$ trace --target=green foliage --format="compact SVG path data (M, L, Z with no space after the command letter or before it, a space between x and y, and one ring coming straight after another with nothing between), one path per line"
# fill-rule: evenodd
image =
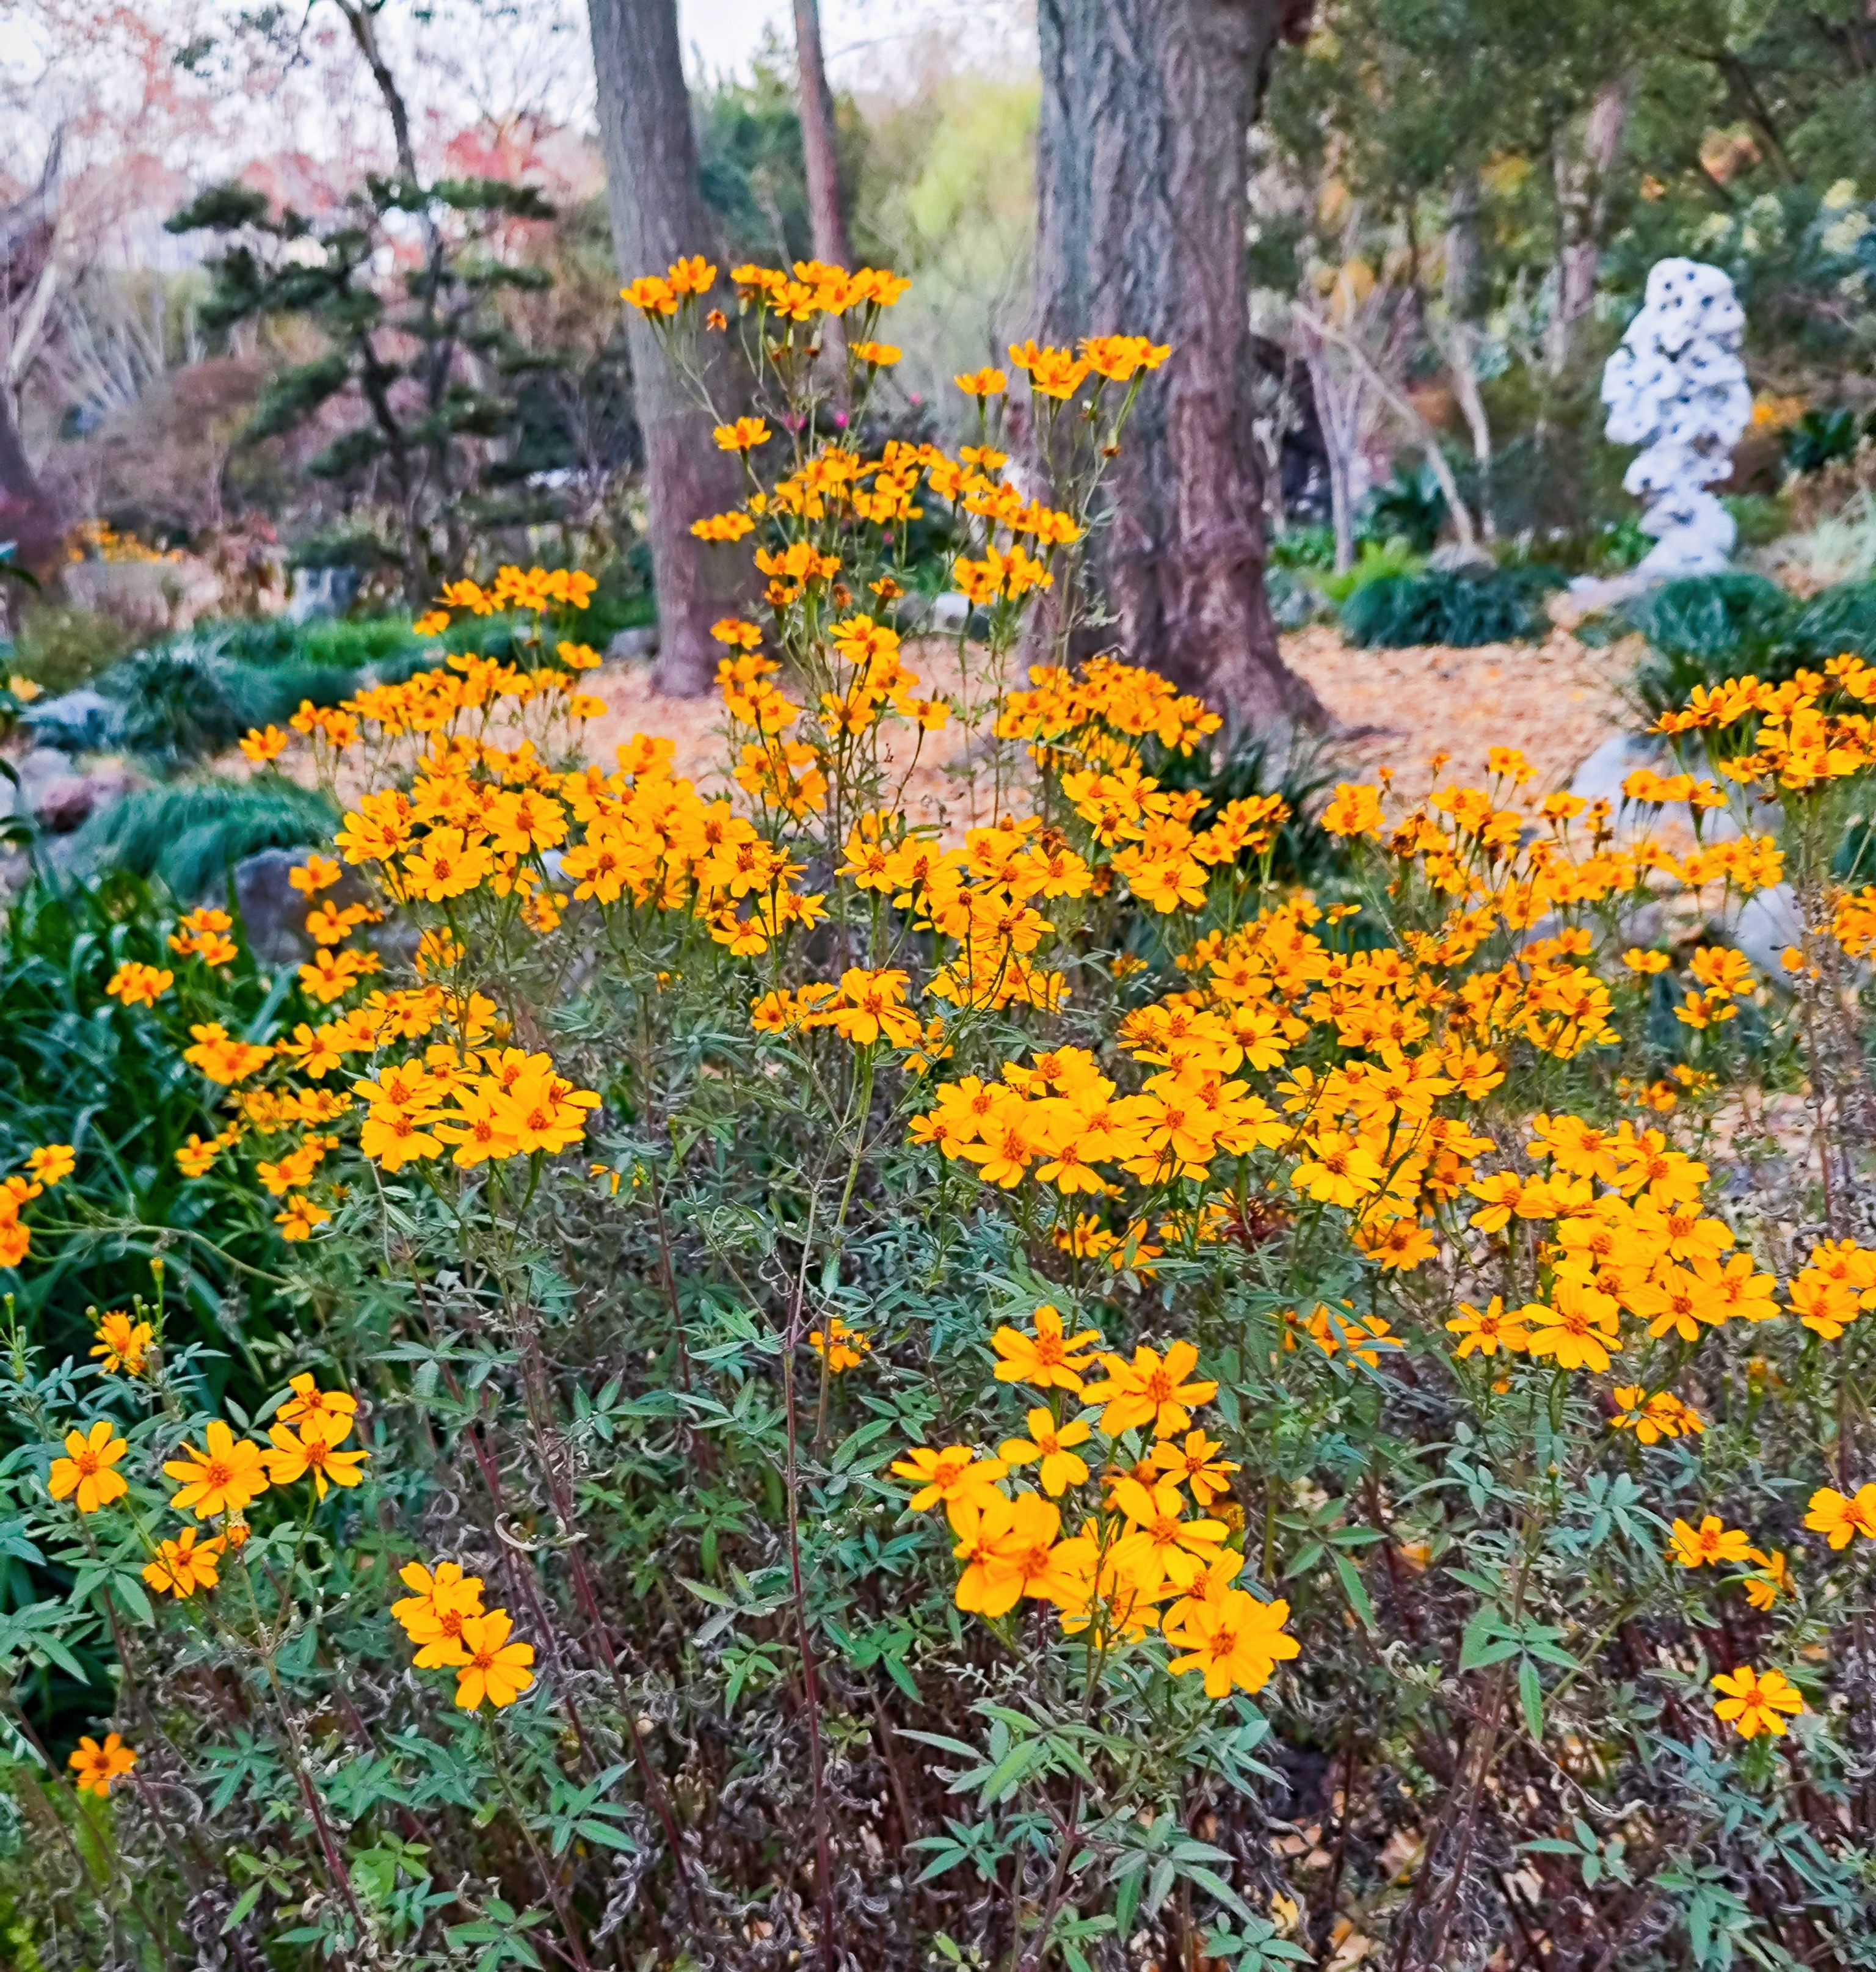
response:
M1468 648L1492 643L1540 642L1550 628L1544 599L1562 583L1558 571L1539 565L1529 564L1494 570L1446 571L1386 576L1359 587L1342 606L1341 622L1349 640L1363 647L1397 648L1431 644Z
M1786 435L1784 459L1789 470L1801 475L1816 472L1854 454L1860 439L1855 411L1845 406L1828 410L1808 409Z
M1692 690L1748 673L1774 682L1790 679L1801 668L1818 668L1842 652L1876 658L1876 580L1843 583L1802 601L1764 577L1743 571L1666 583L1626 607L1620 620L1646 638L1650 648L1637 666L1632 688L1651 717L1685 701Z
M328 839L338 818L328 798L276 775L251 782L188 780L134 791L84 824L72 847L72 866L83 876L114 869L160 884L171 895L188 901L220 901L234 864L262 849L297 849Z
M1371 537L1361 541L1354 567L1343 573L1327 576L1317 585L1333 602L1344 603L1370 584L1388 579L1417 575L1424 569L1424 558L1401 537L1378 540Z
M20 620L8 667L41 684L49 693L61 693L86 684L129 648L133 636L117 619L80 605L36 602L26 609Z
M1292 527L1275 534L1270 543L1270 563L1276 566L1328 571L1333 569L1335 550L1334 530L1330 524Z
M1383 538L1403 537L1414 552L1424 556L1433 550L1448 517L1447 501L1431 462L1424 459L1395 465L1391 479L1371 492L1365 503L1364 532Z

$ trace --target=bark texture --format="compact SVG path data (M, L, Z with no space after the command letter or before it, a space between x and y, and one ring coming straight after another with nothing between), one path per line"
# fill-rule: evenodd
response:
M636 310L625 311L635 403L644 442L650 544L659 615L660 651L655 677L661 690L695 697L710 688L719 650L708 635L711 623L736 610L750 583L746 552L697 541L689 532L693 521L735 504L743 489L735 460L713 444L713 413L699 403L693 384L677 371ZM607 168L608 211L622 279L663 270L680 256L713 253L714 233L701 196L696 146L682 65L675 0L588 0L602 141ZM706 377L719 413L732 416L740 400L740 383L721 338L705 335L703 348L713 353Z
M1043 90L1038 142L1039 303L1046 339L1069 344L1090 333L1137 332L1172 345L1173 354L1144 391L1109 480L1111 519L1095 543L1097 578L1119 623L1124 655L1206 696L1234 733L1326 723L1313 691L1283 665L1263 581L1265 551L1258 456L1253 429L1252 354L1245 276L1248 134L1278 42L1307 28L1309 7L1297 0L1039 0L1038 13Z
M1598 260L1607 224L1609 181L1622 152L1628 120L1631 79L1625 75L1607 83L1598 91L1583 122L1579 142L1572 143L1570 132L1560 132L1554 158L1558 230L1557 306L1548 331L1547 356L1551 374L1561 377L1571 367L1580 341L1580 328L1594 308Z
M794 0L800 112L814 254L821 261L850 269L853 266L840 184L833 98L826 73L817 0Z

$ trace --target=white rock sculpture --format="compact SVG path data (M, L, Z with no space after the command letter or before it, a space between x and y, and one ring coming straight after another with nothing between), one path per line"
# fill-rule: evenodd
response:
M1643 446L1624 476L1625 489L1647 504L1641 526L1657 543L1635 573L1657 579L1724 570L1736 537L1735 523L1707 487L1729 476L1731 451L1750 419L1753 399L1739 353L1744 318L1729 276L1719 268L1681 257L1657 262L1649 274L1644 303L1605 368L1600 397L1608 409L1606 435L1613 442Z

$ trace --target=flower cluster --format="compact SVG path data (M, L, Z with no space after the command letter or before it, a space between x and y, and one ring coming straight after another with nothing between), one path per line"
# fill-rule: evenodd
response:
M445 1561L432 1569L413 1562L400 1570L400 1579L413 1593L392 1605L391 1612L416 1649L417 1667L454 1670L458 1679L455 1703L465 1710L477 1710L485 1700L498 1710L511 1704L533 1685L534 1647L525 1641L511 1641L513 1623L505 1608L484 1609L481 1577L465 1575L458 1564Z
M1209 1510L1229 1493L1229 1474L1238 1468L1192 1421L1192 1411L1217 1395L1216 1382L1194 1377L1198 1351L1182 1340L1160 1353L1142 1344L1130 1359L1098 1351L1104 1377L1091 1382L1100 1335L1091 1328L1070 1334L1058 1309L1040 1305L1027 1332L1006 1324L993 1336L999 1382L1028 1383L1046 1396L1024 1419L1028 1435L1003 1441L996 1457L982 1457L970 1446L915 1447L891 1469L914 1484L913 1510L945 1506L963 1569L954 1595L959 1608L997 1618L1026 1598L1055 1605L1063 1629L1105 1648L1157 1628L1173 1649L1172 1673L1200 1672L1209 1696L1259 1690L1299 1647L1284 1631L1288 1604L1264 1601L1234 1585L1245 1558L1228 1546L1232 1526ZM1099 1496L1066 1531L1059 1500L1090 1483L1093 1469L1077 1448L1093 1444L1107 1451ZM1010 1487L1011 1474L1035 1465L1042 1491ZM1065 1396L1079 1399L1077 1415L1067 1415Z

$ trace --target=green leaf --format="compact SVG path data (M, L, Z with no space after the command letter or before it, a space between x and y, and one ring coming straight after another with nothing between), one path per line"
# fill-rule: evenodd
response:
M1543 1697L1542 1681L1535 1665L1528 1657L1520 1660L1518 1673L1519 1698L1527 1727L1533 1740L1541 1742L1543 1734Z
M253 1883L241 1895L230 1910L220 1928L220 1934L225 1935L243 1921L254 1908L266 1885L263 1881Z
M1351 1606L1363 1627L1371 1631L1376 1628L1375 1613L1365 1589L1354 1566L1346 1555L1337 1550L1333 1556L1335 1567Z

